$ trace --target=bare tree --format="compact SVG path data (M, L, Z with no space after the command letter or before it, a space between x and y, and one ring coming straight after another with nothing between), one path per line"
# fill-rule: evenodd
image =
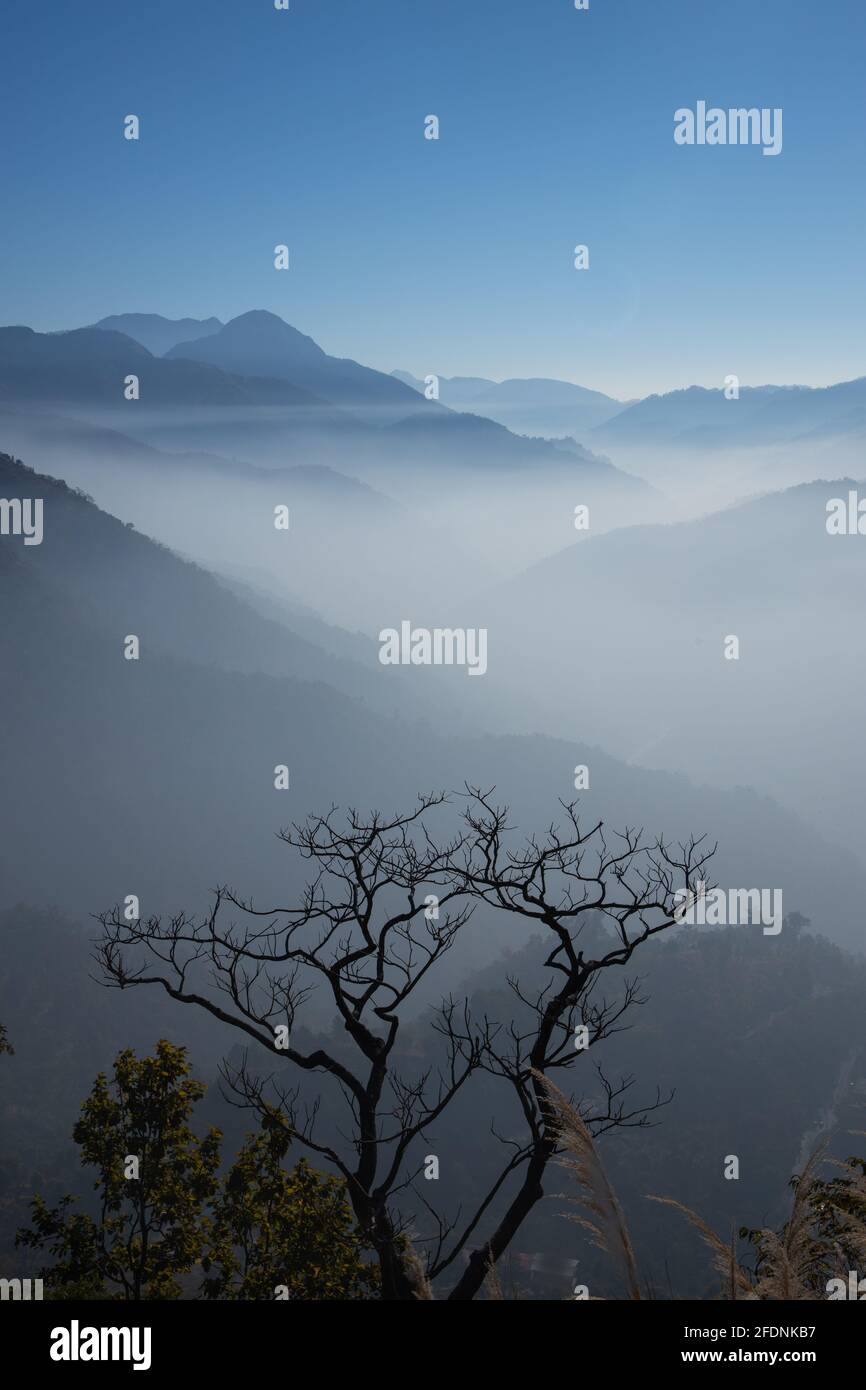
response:
M443 794L420 797L415 810L395 817L349 815L338 825L336 808L281 833L282 840L316 867L298 906L260 909L224 888L217 891L211 912L199 923L185 916L128 923L118 909L103 915L98 957L105 982L117 988L157 984L179 1002L196 1005L303 1071L328 1075L340 1092L352 1130L342 1141L320 1136L319 1099L304 1104L299 1089L286 1089L277 1073L264 1078L246 1062L222 1074L241 1102L262 1110L276 1098L297 1140L344 1175L357 1221L380 1261L383 1297L397 1300L426 1296L396 1197L412 1187L419 1170L416 1144L479 1069L505 1080L518 1100L526 1126L525 1142L517 1142L468 1221L445 1220L420 1199L436 1231L427 1239L427 1277L434 1280L453 1266L516 1181L517 1188L490 1235L473 1252L449 1297L473 1298L541 1195L544 1170L560 1144L556 1118L538 1078L550 1070L570 1067L581 1054L573 1047L576 1018L587 1028L590 1045L611 1034L638 993L628 980L614 1003L594 996L601 971L626 965L637 945L671 925L677 887L692 888L709 857L694 840L673 855L660 841L644 848L640 835L626 831L609 850L601 824L582 835L574 806L565 806L568 835L551 827L543 844L532 839L519 851L506 850L507 810L492 805L489 794L470 788L463 831L440 847L430 838L426 815L447 800ZM545 964L551 982L530 996L512 979L519 1015L501 1027L448 997L433 1016L439 1059L418 1071L399 1050L401 1010L466 925L477 902L526 918L552 933ZM295 1043L295 1020L316 981L325 985L347 1039L305 1049ZM584 1117L593 1133L645 1122L655 1103L630 1110L625 1099L631 1078L612 1084L600 1072L605 1101ZM606 921L613 930L605 948L586 957L578 940L587 925ZM224 921L227 907L243 914L244 925Z
M422 796L413 812L388 819L375 812L365 819L350 810L345 827L336 825L336 809L280 833L283 841L317 866L299 907L258 909L226 888L217 891L211 913L199 923L182 913L169 920L127 921L117 908L99 918L104 932L97 952L105 981L113 986L158 985L179 1002L196 1005L304 1071L327 1073L339 1088L351 1119L350 1155L318 1137L317 1104L302 1106L299 1091L287 1091L275 1076L262 1080L245 1064L223 1076L245 1103L263 1109L269 1082L297 1140L330 1162L344 1175L358 1224L379 1258L385 1298L411 1298L417 1292L413 1261L406 1258L400 1217L390 1209L391 1198L412 1178L405 1173L411 1145L444 1110L474 1070L491 1038L485 1024L476 1032L467 1013L446 1000L434 1024L445 1039L444 1061L436 1070L405 1078L394 1062L402 1007L451 945L471 914L471 905L448 907L460 893L452 872L460 837L439 848L430 839L423 817L446 797ZM338 1046L305 1051L292 1042L296 1017L316 981L325 985L351 1043L350 1057ZM243 930L224 920L226 906L236 908L247 919ZM203 993L196 984L203 965L211 990ZM144 958L129 955L144 947Z
M543 1193L543 1178L549 1161L561 1151L561 1124L543 1081L550 1071L570 1069L589 1048L617 1030L631 1004L640 1002L637 981L624 979L619 996L612 1001L597 994L603 972L627 966L638 946L673 925L680 895L697 892L713 852L695 838L672 849L660 839L644 845L642 831L628 830L613 835L609 844L602 821L583 832L575 803L562 804L566 832L552 824L542 842L533 837L519 850L508 848L508 809L492 804L491 793L468 787L466 858L461 869L462 889L470 897L526 919L548 932L550 947L544 961L549 980L530 996L515 978L508 981L526 1023L511 1022L507 1052L498 1040L484 1050L483 1065L513 1087L525 1120L528 1140L511 1154L467 1227L433 1265L431 1277L439 1275L464 1247L509 1178L519 1171L518 1186L488 1238L473 1251L449 1298L459 1301L473 1298ZM626 1097L634 1078L610 1082L599 1065L597 1072L604 1103L578 1110L592 1137L611 1129L647 1125L652 1111L665 1103L657 1091L654 1103L629 1109ZM590 925L594 929L585 949L580 940Z

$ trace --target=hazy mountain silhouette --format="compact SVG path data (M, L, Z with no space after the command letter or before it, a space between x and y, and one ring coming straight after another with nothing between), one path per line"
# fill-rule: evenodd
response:
M335 661L279 623L269 622L198 570L106 515L64 486L3 458L0 496L44 497L43 545L25 548L21 538L5 537L0 548L0 602L8 662L0 745L7 794L0 818L0 902L62 900L73 912L90 912L136 891L153 910L198 905L217 881L276 900L293 889L274 829L331 802L392 808L412 803L420 787L461 788L465 780L495 787L521 827L536 828L555 814L557 789L568 798L576 763L592 764L592 792L585 795L585 814L613 825L644 824L673 838L704 829L722 842L717 867L728 883L782 886L788 909L801 908L829 935L849 940L859 919L859 868L850 854L828 847L796 818L753 792L721 792L692 785L683 777L628 766L595 747L544 737L492 737L449 729L449 713L435 723L414 718L414 704L395 668ZM360 692L367 676L380 684L375 708L328 683L349 674ZM291 769L290 791L273 790L274 767L285 762ZM132 633L141 639L140 660L124 660L124 641ZM476 939L474 963L490 960L490 941Z
M199 320L191 318L169 319L157 314L127 313L106 316L91 327L120 332L140 343L156 356L162 355L179 342L188 342L217 332L222 326L222 321L215 317Z
M849 479L805 484L684 523L623 528L573 544L502 584L482 610L501 663L491 675L491 694L501 680L507 711L516 723L533 700L527 725L562 734L584 726L607 749L650 766L675 768L717 785L748 785L765 789L841 843L859 852L866 801L866 753L834 732L855 726L866 695L860 632L866 619L866 552L861 537L828 535L826 504L865 487ZM726 639L732 635L740 641L738 659L725 658ZM543 689L532 673L545 670Z
M113 470L116 482L123 484L123 469L135 469L172 476L187 472L199 473L203 481L223 478L252 483L264 483L271 487L281 480L310 496L318 495L322 501L350 506L363 512L383 513L393 511L395 502L358 479L341 474L329 467L296 464L281 468L263 468L241 459L200 452L169 453L102 424L48 410L30 411L0 405L0 436L12 454L29 458L31 467L61 471L71 463L84 464L89 475L88 483L81 482L81 467L72 467L66 480L90 490L90 480L103 479Z
M819 432L862 428L866 406L866 377L822 388L783 386L740 387L738 399L728 399L724 391L695 386L661 395L652 395L622 410L595 430L595 438L608 445L621 444L657 446L717 447L724 445L750 445L780 442Z
M79 610L107 628L155 633L161 652L229 670L293 677L307 681L324 681L347 694L393 705L393 695L377 676L375 644L354 642L308 616L299 618L304 635L291 628L291 609L251 590L246 603L234 595L244 588L239 582L221 582L210 573L143 535L56 479L35 475L5 455L0 455L0 497L42 496L49 531L43 544L26 550L27 573L38 582L58 587ZM315 643L320 632L325 636L327 651ZM412 702L408 687L402 697ZM353 484L363 494L363 485Z
M467 557L447 531L433 531L418 512L365 482L324 464L292 463L291 459L316 457L313 442L320 432L305 435L308 447L282 448L287 462L266 467L199 451L164 452L119 431L53 412L0 409L0 437L10 450L44 472L56 474L95 497L99 505L189 557L252 582L272 598L310 605L342 625L381 627L382 615L401 603L411 612L432 587L442 602L460 592L461 584L490 582L492 574L482 562ZM274 530L274 507L289 507L290 532ZM119 410L113 417L132 423L130 413ZM344 448L341 456L353 467L355 458Z
M263 311L243 315L196 343L181 345L159 358L128 336L101 327L44 335L24 327L0 329L0 403L21 412L60 409L148 445L189 456L236 457L271 468L316 464L369 481L376 487L428 481L438 489L441 470L466 478L494 470L521 471L533 479L550 472L581 488L583 500L634 500L636 507L653 496L648 484L570 440L556 442L514 434L496 421L424 401L416 391L391 377L350 361L334 359L278 317ZM124 382L131 373L139 378L140 399L125 401Z
M187 360L171 361L152 355L145 347L122 334L92 327L53 334L40 334L27 327L0 327L0 400L44 404L67 402L77 407L123 407L125 378L130 374L140 377L140 400L128 403L130 410L164 406L322 405L310 392L282 380L254 380L220 370L213 366Z
M411 389L387 375L348 359L338 359L324 352L312 338L302 333L271 312L256 309L232 319L213 335L175 344L165 355L171 359L191 359L212 364L226 371L246 376L279 377L342 406L359 407L398 406L409 412L425 405Z
M512 378L498 382L478 377L439 377L439 401L453 410L470 412L490 418L520 434L550 436L571 435L580 438L622 410L623 403L601 393L569 382L545 378ZM423 395L425 383L407 372L396 371L391 374Z
M563 449L558 441L516 434L506 426L479 414L449 410L438 414L423 412L388 425L386 433L393 440L421 446L428 461L436 460L443 467L461 468L481 464L502 468L535 466L540 473L545 468L569 471L576 479L596 475L599 479L643 493L650 491L645 482L616 468L608 458L594 453L572 440Z

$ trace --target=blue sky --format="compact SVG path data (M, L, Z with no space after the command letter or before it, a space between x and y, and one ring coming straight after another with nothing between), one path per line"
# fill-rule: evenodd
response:
M624 397L737 374L743 382L827 382L866 374L866 178L866 4L861 0L594 0L580 13L570 0L292 0L289 13L275 12L272 0L6 0L2 18L0 320L45 329L75 326L124 309L227 319L250 308L270 308L338 354L418 374L557 375ZM674 111L703 99L716 106L782 107L785 147L776 159L750 147L678 147L673 140ZM289 244L292 269L273 270L273 246ZM423 139L424 117L436 113L442 125L438 143ZM140 142L122 139L123 117L141 117ZM590 245L590 271L572 269L576 243Z

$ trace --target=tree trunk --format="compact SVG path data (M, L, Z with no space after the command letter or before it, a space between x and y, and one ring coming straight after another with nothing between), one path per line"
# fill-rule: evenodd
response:
M474 1298L481 1288L491 1267L495 1265L534 1206L543 1196L542 1178L552 1149L548 1142L543 1142L528 1164L522 1184L491 1239L470 1255L466 1269L449 1296L449 1301L468 1301Z

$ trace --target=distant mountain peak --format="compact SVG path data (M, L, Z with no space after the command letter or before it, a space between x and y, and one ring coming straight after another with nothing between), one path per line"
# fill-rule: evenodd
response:
M222 341L238 343L248 341L255 344L303 354L308 358L324 359L327 355L313 338L305 334L271 311L263 309L254 309L237 316L222 326L219 335Z
M224 327L241 323L247 321L268 322L285 327L292 327L281 316L267 309L251 309L240 314L227 321Z
M156 356L162 356L178 342L200 339L218 332L223 325L217 317L202 320L191 318L170 319L158 314L146 313L123 313L108 316L90 326L95 329L121 332L146 348Z
M92 327L44 335L25 328L0 327L0 402L56 404L67 400L81 405L116 407L127 371L142 372L146 388L142 398L141 410L154 406L255 405L322 405L319 397L287 380L250 379L180 353L175 361L173 353L156 355L143 343L118 330Z
M416 391L387 375L362 365L351 359L331 356L311 338L271 311L256 308L233 318L215 334L175 344L165 355L169 358L184 358L208 363L239 375L283 379L340 406L412 410L419 405Z

